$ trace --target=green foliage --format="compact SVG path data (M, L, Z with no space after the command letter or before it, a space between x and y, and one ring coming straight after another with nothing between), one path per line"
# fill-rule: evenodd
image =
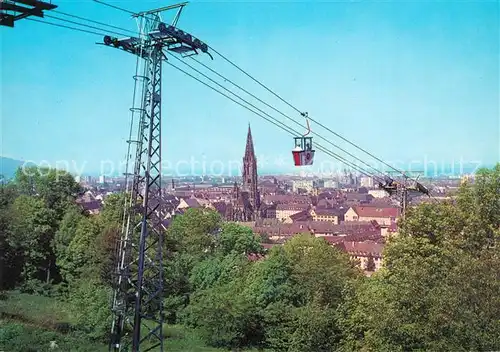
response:
M36 195L43 199L47 207L55 211L57 220L61 219L67 207L72 205L76 196L81 190L80 184L76 183L72 175L62 170L43 168L35 166L20 168L16 173L14 181L20 193L30 196Z
M339 302L345 280L357 274L346 256L330 246L324 240L305 235L295 237L280 248L273 248L266 260L238 265L237 258L230 254L219 260L207 261L194 269L193 281L197 289L191 298L190 303L185 312L187 323L191 326L198 328L208 343L214 346L234 348L245 346L270 347L274 350L292 350L296 351L327 350L339 341L338 332L332 313ZM319 320L308 322L311 317L316 315ZM324 328L318 330L317 326L325 324ZM311 338L312 330L316 335ZM327 313L318 315L319 311Z
M401 224L400 236L390 242L386 247L384 255L384 268L369 279L358 282L345 291L346 300L339 311L339 319L344 335L341 348L346 351L397 351L418 350L423 351L452 350L456 351L487 350L498 350L500 346L500 281L497 276L500 271L500 255L498 249L499 214L497 210L500 199L499 184L500 166L493 170L480 172L474 185L465 185L458 191L456 204L427 204L411 209Z
M193 292L189 279L192 271L195 266L212 255L216 246L217 236L220 232L222 224L222 220L217 212L206 209L188 209L183 215L175 218L172 222L166 233L165 256L167 259L165 265L165 285L167 300L166 312L169 322L174 323L180 310L188 303L190 294Z
M0 292L5 289L13 288L20 275L20 265L18 262L19 257L17 251L8 243L12 235L13 212L11 208L12 202L15 200L17 191L12 184L1 184L0 187Z
M108 335L111 322L111 317L109 313L110 309L110 301L111 293L109 289L105 287L97 281L93 280L81 280L78 284L72 291L68 304L71 319L79 330L86 332L89 338L100 340L104 342Z
M193 292L194 291L207 289L217 285L221 285L232 281L235 277L239 277L249 264L250 263L245 255L234 253L232 253L225 256L219 256L210 258L203 261L193 268L191 272L190 281Z
M74 201L74 197L79 190L79 186L69 173L51 169L39 169L35 167L19 169L13 182L6 185L1 185L0 200L0 245L2 249L1 262L8 262L4 268L2 264L2 286L5 285L9 288L19 285L25 292L37 292L41 294L50 294L52 291L51 282L59 280L55 254L53 247L54 235L58 229L59 222L66 210ZM7 280L3 280L4 275L3 271L5 267L9 269L9 275Z
M115 225L121 225L123 218L123 212L126 198L124 193L118 193L109 195L105 198L104 205L101 213L100 218L104 226L105 227L112 224Z
M73 236L65 249L59 253L58 261L57 263L66 282L71 282L80 279L84 273L91 276L95 276L97 274L94 267L98 263L99 259L97 256L96 241L101 230L97 220L91 217L83 217L79 219L74 230Z
M16 198L12 206L13 215L12 218L12 232L7 240L9 244L16 252L20 259L21 275L19 279L27 292L33 292L33 281L50 282L50 272L55 260L53 254L51 245L54 229L56 226L55 212L44 204L43 199L22 195Z
M336 351L340 337L340 331L338 328L335 314L336 310L326 306L322 306L316 303L312 302L304 306L300 307L289 307L276 304L268 309L266 329L267 335L267 344L271 346L273 351L301 351L305 352L312 351Z
M375 271L376 267L376 265L373 257L371 255L367 257L366 270L370 272L371 272Z
M498 249L500 234L500 164L491 170L479 170L474 183L462 185L453 202L424 204L410 209L400 224L400 235L386 243L383 268L367 279L346 255L319 238L307 235L296 236L281 246L272 248L262 260L250 261L248 254L264 254L260 239L250 229L234 223L224 223L217 212L207 209L188 209L184 215L175 218L165 235L165 291L164 310L170 323L184 322L189 328L167 327L167 349L183 351L216 351L203 344L224 348L240 349L245 347L266 348L276 351L381 351L500 350L500 279L500 255ZM24 323L0 323L0 347L6 350L47 350L49 341L56 340L61 350L98 350L104 346L91 341L105 342L109 333L111 274L115 268L116 244L120 234L123 214L124 194L105 197L103 212L98 215L85 215L73 202L79 188L70 175L56 170L30 169L25 172L18 171L14 182L0 186L0 289L18 287L35 295L20 293L3 294L0 303L0 313L3 318ZM59 299L39 296L54 294L55 288L59 289ZM367 269L374 269L374 258L368 258Z
M215 242L215 236L220 229L222 222L220 215L216 212L211 210L198 208L190 208L181 216L174 219L169 227L167 234L167 248L173 252L182 252L193 257L193 262L206 258L213 249Z
M6 316L16 320L39 326L52 328L59 324L68 323L68 318L66 310L66 303L56 298L37 295L22 293L14 291L10 291L5 295L4 299L0 300L0 316Z
M7 351L32 352L53 351L92 352L105 351L105 346L98 345L80 336L74 334L66 335L52 331L45 330L28 326L18 323L0 322L0 349ZM51 346L54 341L57 347L51 350Z
M220 254L225 255L232 253L244 254L257 253L263 253L263 248L260 243L260 238L254 234L250 228L239 225L235 223L223 223L221 231L217 240L217 250Z

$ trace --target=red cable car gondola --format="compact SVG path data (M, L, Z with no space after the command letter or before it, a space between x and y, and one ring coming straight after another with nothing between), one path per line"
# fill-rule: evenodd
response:
M294 137L295 143L295 147L292 151L295 166L304 166L313 165L315 151L312 148L312 137L305 137L311 132L308 119L307 118L307 112L302 114L306 119L308 129L307 133L300 137Z

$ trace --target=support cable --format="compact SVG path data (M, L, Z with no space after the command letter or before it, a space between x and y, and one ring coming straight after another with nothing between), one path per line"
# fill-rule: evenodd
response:
M102 30L122 36L127 36L127 34L120 33L118 32L112 31L94 26L69 20L55 16L49 15L50 14L45 14L45 18L46 17L69 23L85 27L98 30Z
M418 181L408 176L398 169L372 154L365 149L352 142L346 138L324 125L318 121L310 117L308 117L310 121L315 123L329 132L333 134L344 141L378 161L384 165L397 172L407 179L417 182ZM287 101L280 96L261 82L255 78L243 69L214 48L209 46L210 49L224 60L244 74L265 89L291 108L296 111L300 114L304 113ZM144 14L139 14L129 10L119 7L115 5L112 5L100 0L93 0L93 1L112 8L137 16L141 16L148 17ZM363 162L365 165L367 164Z
M296 135L300 133L299 132L291 128L280 121L276 119L271 116L267 117L241 103L214 87L194 76L189 73L181 68L173 64L168 61L164 61L169 65L180 71L188 76L192 78L230 100L243 107L251 112L276 126L292 135ZM344 164L358 171L366 176L375 178L379 180L379 176L376 175L365 170L346 159L339 155L327 149L323 146L317 143L318 149L319 149ZM249 103L245 100L234 93L232 93L251 106L256 108L253 104Z
M106 34L96 32L83 29L81 29L65 25L49 22L35 19L31 18L27 18L24 20L37 22L41 23L54 26L65 28L72 30L78 31L91 34L97 35L101 37L105 36Z
M112 25L86 18L71 14L56 10L52 10L51 12L60 14L66 16L78 19L85 21L103 26L107 26L108 27L113 28L131 33L135 35L139 35L139 33L138 32L126 29Z
M275 111L296 124L303 127L301 123L256 96L234 82L198 60L191 57L197 63L257 100L261 103ZM395 168L391 165L350 141L314 119L309 119L328 131L370 156L399 173L406 179L412 180L418 183L418 181L408 176L403 172ZM209 48L222 58L289 106L302 115L302 112L282 98L277 94L233 62L215 49ZM312 133L329 144L345 153L379 174L384 173L344 149L336 145L316 132ZM236 96L264 114L272 118L270 115L237 95L184 61L173 55L171 55L206 78L220 86L227 91ZM61 11L53 11L63 15L86 21L100 25L118 29L124 32L137 33L133 31L71 14L65 13ZM111 31L107 29L76 22L50 15L46 17L93 29L105 31L124 36L129 36L121 32ZM81 32L103 36L105 34L50 22L33 19L27 19L29 20ZM148 17L145 15L140 15L136 13L98 0L94 1L137 16ZM345 161L349 162L349 166L353 167L352 163L332 152L327 149L329 155L334 157L339 161L338 157ZM377 175L373 177L379 180L385 181ZM317 148L321 151L324 147L317 143L315 143L321 148ZM366 175L366 169L361 172ZM260 118L264 116L259 114ZM360 171L358 167L355 168ZM279 121L274 118L275 121Z
M302 128L307 127L295 119L279 110L273 106L267 103L228 78L219 73L207 65L192 57L189 57L193 60L215 74L252 97L296 124ZM378 173L383 174L382 172L346 150L338 146L326 138L314 131L311 131L311 133L327 143L340 150L361 163ZM211 79L207 76L195 68L184 61L174 56L174 57L205 77L216 83Z
M398 169L372 154L365 149L352 142L346 138L324 125L318 121L310 117L308 117L310 121L315 123L329 132L373 158L381 163L386 166L402 175L405 179L409 179L413 181L418 182L417 180L408 176L402 171ZM255 78L243 69L214 48L209 46L210 49L224 60L244 74L265 89L294 110L300 114L304 113L287 101L280 96L261 82ZM141 16L148 17L143 14L139 14L129 10L119 7L115 5L112 5L100 0L93 0L93 1L112 8L137 16Z
M365 153L386 166L401 174L406 178L416 181L411 178L407 176L400 170L387 163L366 150L329 128L312 118L308 116L309 120L310 120L339 138L353 146L359 150ZM225 56L209 45L209 48L227 62L236 68L241 72L265 89L300 114L304 113L285 100L280 96L258 80L248 73Z
M121 11L124 12L137 16L148 17L143 14L144 15L139 15L138 13L122 8L118 6L107 3L103 1L97 0L92 0L95 2Z

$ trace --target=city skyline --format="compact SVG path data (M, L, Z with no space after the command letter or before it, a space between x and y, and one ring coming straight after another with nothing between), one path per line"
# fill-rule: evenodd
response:
M499 160L498 102L498 16L496 3L411 4L391 3L380 4L326 3L230 4L191 2L186 9L178 25L221 51L287 100L309 112L311 116L386 161L399 160L403 163L427 159L443 165L455 164L456 159L490 165ZM2 35L3 46L10 49L2 53L2 156L38 162L45 160L53 166L58 160L75 161L80 168L84 163L89 173L98 173L103 160L121 161L126 150L126 140L131 101L134 58L94 44L97 37L26 21ZM246 126L251 121L258 161L265 154L271 161L282 158L286 163L269 172L294 170L291 155L293 140L282 131L172 69L165 67L164 142L164 159L173 162L194 159L206 162L240 160L244 149ZM80 15L131 29L134 24L126 15L94 4L62 3L59 10ZM297 118L288 108L219 60L200 60L238 82L274 106ZM331 141L368 162L372 159L332 136ZM22 41L35 31L38 40L28 47ZM317 152L316 163L329 162L332 158ZM328 133L311 124L313 130L330 139ZM304 50L296 50L296 41L307 44ZM320 44L324 50L319 54L312 53ZM119 6L130 8L132 3L118 2Z

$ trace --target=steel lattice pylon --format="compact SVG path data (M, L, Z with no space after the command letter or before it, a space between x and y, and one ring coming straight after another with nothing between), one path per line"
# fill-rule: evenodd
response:
M164 228L162 222L166 214L161 197L161 101L162 62L166 59L164 49L176 52L184 57L194 55L200 51L208 54L208 46L199 40L175 27L186 2L154 10L138 13L133 16L139 21L139 38L131 37L121 39L104 36L104 44L134 54L137 58L133 104L127 155L126 188L126 196L121 236L116 248L117 261L114 284L114 292L112 306L113 318L111 332L110 351L147 351L157 347L163 351L163 242ZM170 26L161 21L160 13L174 9L178 10ZM133 173L128 173L129 163L135 151L135 159Z
M158 341L151 348L159 346L163 350L162 324L163 320L162 303L163 281L162 250L163 241L161 189L161 73L163 54L161 44L145 41L141 52L144 64L143 75L135 75L136 85L142 86L142 102L139 108L133 107L131 112L139 114L137 140L128 140L129 145L136 145L135 159L131 190L127 195L127 202L119 247L117 273L117 282L113 302L112 349L119 351L126 350L139 351L142 343L153 337ZM141 334L141 327L145 327L147 333ZM130 327L132 335L130 340L128 331Z
M141 38L135 38L138 42L134 53L137 57L134 93L134 100L127 157L126 188L126 199L122 232L117 248L118 263L116 269L116 277L112 307L113 317L111 335L110 351L147 351L159 346L163 352L163 262L162 258L163 244L163 229L162 221L164 214L161 197L161 90L163 51L165 44L146 35L156 29L161 21L159 11L138 16ZM128 173L128 165L135 148L135 160L132 173ZM140 97L140 101L136 102L136 97ZM138 139L132 140L133 135Z

